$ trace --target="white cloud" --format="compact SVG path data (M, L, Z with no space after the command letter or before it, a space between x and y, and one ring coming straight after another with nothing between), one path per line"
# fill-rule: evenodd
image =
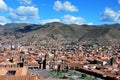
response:
M6 3L2 0L0 0L0 12L6 11L7 10L7 6Z
M59 19L57 18L52 19L40 20L41 25L42 24L54 22L59 22L67 24L76 24L81 25L82 24L93 25L93 23L92 22L88 23L81 17L77 17L70 15L65 15Z
M86 24L88 25L95 25L91 22L89 23Z
M115 11L110 8L106 8L102 15L103 16L99 19L102 21L108 21L120 23L120 11Z
M69 1L65 1L63 4L61 1L57 0L58 1L55 1L53 9L57 11L66 11L73 12L77 12L79 10L75 7L77 6L72 5Z
M12 8L9 8L9 15L8 15L10 19L14 20L18 20L19 17Z
M32 4L32 0L19 0L20 4L28 5Z
M69 15L65 15L64 17L63 15L62 22L69 24L85 24L85 20L83 18L79 17L77 17Z
M39 18L38 12L38 8L36 8L32 6L24 7L26 6L21 6L16 9L16 14L20 16L26 16L30 18L36 18L34 19Z
M42 24L54 22L60 22L60 19L47 19L45 20L41 20L40 23Z
M5 24L10 22L10 20L9 20L3 16L0 16L0 24L4 25Z
M29 6L25 7L26 6L22 6L18 7L18 8L14 10L11 8L9 10L9 18L14 22L20 22L27 21L40 19L39 18L38 8L37 8L33 6Z

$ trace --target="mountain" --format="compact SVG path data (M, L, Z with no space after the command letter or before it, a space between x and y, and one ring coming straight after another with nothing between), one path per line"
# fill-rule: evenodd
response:
M92 30L85 34L84 35L83 37L79 38L79 41L86 41L92 43L90 42L95 43L97 42L98 43L107 44L116 43L116 44L120 42L120 30L114 28L106 27L98 27L100 28L96 28Z
M114 28L120 30L120 24L116 23L117 24L107 24L97 26L99 27L104 27L109 28L107 27L111 28Z
M54 23L48 23L43 25L33 24L27 24L23 23L17 24L16 23L12 24L7 24L3 26L0 26L0 28L4 28L4 30L8 30L3 32L6 33L12 32L11 35L13 35L19 40L26 40L27 42L31 42L36 41L41 44L47 43L54 44L70 43L74 42L75 43L82 44L97 43L95 42L102 44L116 44L120 43L120 24L114 24L106 25L108 24L102 25L97 25L99 26L93 25L82 25L70 24L70 25L57 22L52 22ZM5 33L4 35L6 36Z
M4 25L3 24L3 28L8 31L9 30L14 30L18 28L21 28L30 24L26 23L8 23Z
M24 26L16 28L16 30L14 31L18 32L25 33L39 29L43 26L42 25L32 24L31 25L27 25L23 27Z
M42 26L40 29L29 32L27 32L25 37L23 38L31 40L43 41L44 40L48 42L53 43L53 42L59 44L57 43L72 42L77 40L85 34L87 34L88 31L93 29L95 27L87 26L81 26L72 24L72 25L63 24L63 23L54 22L52 23L48 23Z

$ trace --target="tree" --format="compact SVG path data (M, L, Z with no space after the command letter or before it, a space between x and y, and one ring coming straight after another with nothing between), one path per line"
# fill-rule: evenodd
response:
M86 74L82 74L81 76L83 79L88 76Z

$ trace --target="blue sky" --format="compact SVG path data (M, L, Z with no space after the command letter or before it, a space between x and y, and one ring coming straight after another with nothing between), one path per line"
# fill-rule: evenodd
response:
M0 24L13 23L27 23L44 24L50 22L60 22L68 24L87 24L92 25L109 24L120 23L120 0L0 0Z

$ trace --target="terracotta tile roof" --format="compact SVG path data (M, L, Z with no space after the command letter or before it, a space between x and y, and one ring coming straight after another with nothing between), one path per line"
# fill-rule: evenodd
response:
M102 68L111 69L109 68L114 69L118 69L116 67L108 65L105 65L101 67L104 67Z
M29 66L39 66L38 62L36 61L32 62L34 61L30 62L26 65Z
M105 74L109 77L114 78L112 77L116 77L118 76L109 72L105 72Z
M16 71L15 76L17 76L26 75L27 73L27 68L26 67L20 68L19 67L15 68L9 67L11 68L8 67L6 68L0 68L0 70L1 74L0 75L7 75L6 74L7 72L12 70L15 71Z

